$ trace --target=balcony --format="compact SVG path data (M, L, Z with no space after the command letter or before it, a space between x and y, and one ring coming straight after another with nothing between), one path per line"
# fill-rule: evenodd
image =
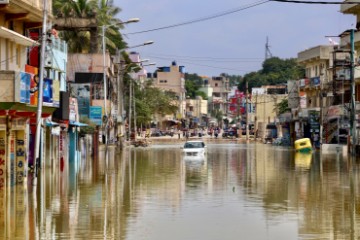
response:
M343 2L359 2L359 4L341 4L340 11L341 12L345 14L358 14L356 13L360 12L360 0L346 0Z

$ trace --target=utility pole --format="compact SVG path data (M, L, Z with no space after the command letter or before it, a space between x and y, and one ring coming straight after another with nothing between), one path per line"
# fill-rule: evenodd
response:
M102 43L103 47L102 51L103 57L103 81L104 87L103 85L104 91L103 89L104 105L104 122L105 126L104 127L105 145L107 146L107 127L108 123L107 110L107 88L106 63L106 54L105 56L106 51L105 38L105 33L106 27L104 24L102 27Z
M248 112L248 82L246 79L246 107L245 105L246 111L246 140L249 140L249 125L248 121L249 117Z
M43 20L42 33L41 37L40 68L38 88L38 103L37 107L36 128L35 143L34 150L35 156L34 161L35 161L34 165L34 169L35 175L33 184L36 185L37 183L38 168L40 164L40 160L39 155L40 149L41 119L42 114L43 96L43 86L44 72L45 50L47 38L47 0L43 0Z
M357 125L356 120L356 114L355 89L354 70L354 29L350 29L350 42L351 46L350 59L350 65L351 63L350 70L351 90L351 119L350 119L352 142L352 148L351 152L354 157L356 154L356 146L357 142L356 135L356 129Z

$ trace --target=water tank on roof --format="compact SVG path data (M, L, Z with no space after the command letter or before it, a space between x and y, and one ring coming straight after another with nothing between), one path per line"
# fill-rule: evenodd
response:
M172 64L172 66L176 66L177 65L176 61L173 61Z

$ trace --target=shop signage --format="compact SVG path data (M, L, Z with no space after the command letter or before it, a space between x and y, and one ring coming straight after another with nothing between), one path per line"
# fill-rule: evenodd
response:
M29 104L30 102L30 82L31 78L30 74L24 72L20 72L20 102L23 103Z
M98 106L90 106L89 118L90 120L91 121L97 125L101 126L102 124L102 107Z
M309 85L310 82L309 79L300 79L299 85L301 86L299 87L304 87Z
M311 82L312 86L320 86L320 77L313 77L312 79L311 77Z

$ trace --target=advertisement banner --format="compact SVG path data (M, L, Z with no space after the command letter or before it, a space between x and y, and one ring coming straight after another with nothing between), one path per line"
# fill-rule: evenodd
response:
M77 95L78 103L79 114L83 116L89 117L90 103L90 92L91 84L85 83L87 84L73 84L71 85L72 89L72 95L73 93L76 97Z
M30 74L30 89L33 89L37 87L38 73L38 68L29 65L25 65L25 72ZM30 92L30 105L36 106L37 105L38 97L38 92L36 91L34 92Z
M69 103L69 121L79 121L78 114L78 103L76 98L70 98Z
M20 102L23 103L29 104L30 102L30 78L31 78L30 74L24 72L20 72Z
M102 107L98 106L90 106L90 110L89 117L90 121L91 121L97 125L100 126L102 125Z
M53 106L53 80L51 79L45 78L43 84L43 105L46 106Z
M5 187L6 166L6 131L0 131L0 191L3 191Z
M54 80L53 83L53 89L52 87L53 91L52 95L53 106L55 107L59 107L60 105L60 82L56 80Z
M25 141L24 136L25 132L23 131L17 131L16 142L16 167L15 165L16 171L16 183L22 183L26 174L25 173L25 167L26 163L25 154Z
M312 79L311 77L311 82L312 86L320 86L320 77L313 77Z
M288 107L292 109L293 108L297 108L299 105L299 99L298 86L296 80L290 80L287 82L288 94Z
M299 92L300 102L300 108L306 108L307 106L307 101L306 92L301 91Z

